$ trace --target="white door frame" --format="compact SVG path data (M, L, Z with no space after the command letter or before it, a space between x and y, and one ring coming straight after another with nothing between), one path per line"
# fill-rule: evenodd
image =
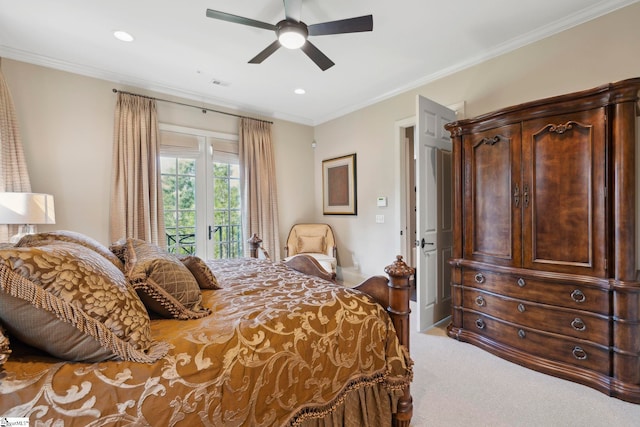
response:
M394 155L395 183L395 194L399 195L399 201L396 205L397 228L395 247L398 254L402 255L405 260L408 259L408 254L412 249L415 243L413 238L407 235L408 226L407 221L407 192L405 175L407 154L407 149L405 141L405 129L415 126L416 122L416 116L405 118L394 123L395 145Z

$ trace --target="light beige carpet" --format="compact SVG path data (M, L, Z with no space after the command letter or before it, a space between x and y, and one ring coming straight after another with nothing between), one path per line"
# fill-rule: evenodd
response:
M476 347L446 337L446 322L423 333L411 331L411 353L415 363L412 390L414 408L412 426L421 427L489 426L493 427L536 426L617 427L640 426L640 406L612 398L588 387L536 372L504 360Z

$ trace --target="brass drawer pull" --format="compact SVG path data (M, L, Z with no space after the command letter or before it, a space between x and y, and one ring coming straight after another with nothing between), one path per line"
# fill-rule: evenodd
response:
M524 287L526 285L526 281L522 278L519 278L517 282L518 286L520 287Z
M476 283L481 284L483 284L485 281L486 280L484 275L481 273L477 273L474 277Z
M524 330L520 329L519 328L518 333L519 338L524 339L526 336L526 332Z
M518 303L517 310L522 313L525 312L526 308L521 302L519 305Z
M580 318L576 318L571 322L571 326L577 331L582 331L586 330L586 324Z
M476 306L477 305L481 307L482 307L486 305L486 303L485 299L481 296L477 296L475 299Z
M577 346L573 349L572 353L575 358L579 360L586 360L587 358L587 353L581 347Z
M583 303L586 299L586 297L583 292L577 289L571 293L571 297L575 302L579 303Z
M481 319L477 319L475 322L477 328L480 329L484 329L486 325L485 326L485 322Z

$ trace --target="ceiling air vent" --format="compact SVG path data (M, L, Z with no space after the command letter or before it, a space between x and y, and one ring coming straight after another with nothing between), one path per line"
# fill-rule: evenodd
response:
M230 84L231 83L227 82L215 78L211 80L211 83L216 86L224 87L228 87Z

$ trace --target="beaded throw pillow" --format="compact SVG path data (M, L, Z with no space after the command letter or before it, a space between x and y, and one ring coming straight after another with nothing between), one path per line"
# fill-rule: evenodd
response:
M203 259L192 255L185 256L179 256L180 261L187 267L194 277L199 285L200 289L221 289L221 287L212 271Z
M5 331L0 324L0 371L2 370L2 366L6 361L11 353L9 338L5 335Z
M128 238L125 253L125 274L147 308L159 315L167 318L190 319L205 317L210 314L210 310L200 305L202 297L199 285L192 273L176 256L168 253L156 245L137 239Z
M26 235L18 242L16 246L37 246L41 245L43 241L62 241L75 243L88 248L103 256L115 265L118 269L123 270L124 266L121 260L105 246L96 240L79 232L63 230L56 230L58 231L44 232L30 235Z
M9 335L61 359L92 362L108 360L123 360L145 362L152 362L164 356L168 350L168 344L152 340L148 313L137 294L128 284L123 273L104 257L83 246L67 242L49 242L44 246L7 248L0 250L0 318Z

